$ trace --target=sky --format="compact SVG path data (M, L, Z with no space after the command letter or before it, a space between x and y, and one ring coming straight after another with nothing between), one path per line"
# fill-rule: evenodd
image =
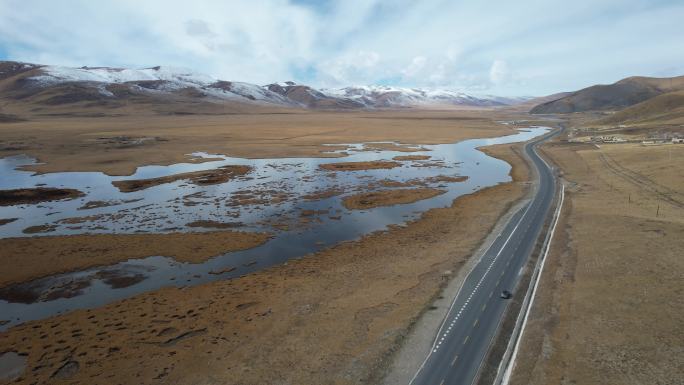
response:
M411 87L448 88L472 93L511 96L537 96L573 90L600 83L611 83L625 77L636 75L664 77L684 74L684 1L680 0L393 0L195 0L191 2L171 0L0 0L0 59L69 66L107 66L141 68L159 65L186 68L224 80L244 81L259 84L290 80L318 87L337 87L372 84Z

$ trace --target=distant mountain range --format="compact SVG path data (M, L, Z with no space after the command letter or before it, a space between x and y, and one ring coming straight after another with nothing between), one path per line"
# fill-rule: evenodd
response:
M657 120L662 121L667 121L684 118L684 76L670 78L630 77L609 85L596 85L574 92L562 94L557 98L537 105L529 111L533 114L559 114L592 111L603 111L611 114L597 122L603 124L619 124L634 123Z
M78 68L7 61L0 61L0 122L12 122L27 116L73 115L96 116L119 114L134 111L173 114L231 113L278 108L343 110L356 109L390 109L420 107L438 108L459 106L472 107L514 106L519 111L529 110L533 114L559 114L590 111L597 111L604 115L595 123L609 125L640 123L652 121L676 123L684 122L684 76L669 78L630 77L609 85L596 85L578 91L562 93L539 98L511 98L492 96L477 96L449 89L409 88L382 86L355 86L319 89L290 81L261 85L243 82L221 80L189 70L166 67L156 67L137 69L102 67L82 67Z
M423 106L469 106L482 107L516 105L530 98L508 98L492 96L476 96L450 90L377 86L348 87L336 89L319 89L292 82L275 83L262 86L243 82L221 80L188 70L165 67L136 69L101 67L83 67L77 68L6 61L0 63L0 98L16 102L30 103L43 109L47 106L118 106L127 102L148 103L167 102L193 102L232 103L304 108L329 109L396 108Z

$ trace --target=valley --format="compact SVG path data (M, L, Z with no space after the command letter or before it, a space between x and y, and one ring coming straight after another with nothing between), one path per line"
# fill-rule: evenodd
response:
M584 382L609 384L613 378L639 382L651 375L664 383L674 381L679 320L676 257L683 202L680 165L684 147L674 142L684 134L679 108L680 82L635 77L607 86L535 99L472 99L460 94L430 94L425 91L377 87L317 90L294 83L275 83L263 87L154 68L133 71L109 68L55 69L9 63L0 82L5 99L0 134L0 258L8 268L0 276L0 363L10 368L12 383L191 383L209 380L221 383L375 383L410 379L424 358L407 341L432 342L434 321L448 316L454 286L463 283L493 235L521 216L519 210L538 193L538 177L522 144L564 125L563 134L540 146L540 155L553 164L567 195L541 284L510 380L514 383ZM640 310L660 311L662 322L643 337L634 337L648 325ZM535 234L521 237L510 257L528 258L517 249L533 250ZM483 364L492 359L488 341L471 341L484 349ZM506 327L490 338L505 338ZM666 347L657 351L653 338Z
M3 132L30 138L25 148L5 150L8 175L15 166L23 170L8 183L73 185L68 180L80 180L87 195L76 200L45 202L32 213L62 212L44 218L58 226L34 239L23 235L0 240L4 250L17 250L2 258L17 267L4 280L5 311L16 315L7 320L0 338L1 351L9 349L30 332L47 327L57 339L38 334L18 352L28 358L24 381L47 381L62 377L72 382L107 383L114 368L131 367L140 355L154 357L125 378L201 378L218 375L223 381L271 382L284 375L284 368L313 354L324 359L287 373L292 382L309 378L314 367L322 381L332 375L349 384L382 376L384 359L443 286L444 280L456 272L503 212L526 192L527 166L510 145L501 145L487 154L505 159L513 168L474 149L502 142L531 123L503 124L497 122L521 116L516 113L447 110L336 112L295 112L282 116L256 112L242 115L169 118L163 116L96 118L65 117L2 125ZM145 235L135 233L151 221L131 222L130 234L118 234L115 216L97 217L101 213L142 206L185 188L189 193L208 190L206 199L196 193L192 201L215 200L222 195L216 186L230 186L226 199L243 184L261 183L259 176L293 173L301 162L307 163L294 196L283 201L247 203L294 215L295 222L284 225L280 219L257 232L239 233L254 226L244 217L223 218L210 209L202 219L203 204L177 207L183 212L196 213L178 223L198 223L180 233L163 231L163 219ZM192 182L201 170L219 169L227 164L253 167L242 176L204 185ZM114 137L165 137L121 146L108 141L88 141L92 137L104 137L105 132ZM3 226L6 235L14 227L20 234L27 218L18 205L2 216L23 218ZM320 233L323 229L339 236L343 227L351 226L355 235L344 242ZM412 193L375 198L354 195L374 190ZM252 371L251 365L265 359L278 371ZM382 213L376 219L344 225L372 210ZM349 195L348 208L330 209L329 204ZM285 338L297 344L286 349L274 342ZM517 134L521 140L538 135L534 130ZM39 158L41 164L14 155L25 154ZM108 342L78 347L83 340ZM326 343L313 345L306 334ZM145 120L150 127L141 132L137 127ZM363 361L346 358L364 352ZM51 315L55 309L71 310L62 315ZM229 229L207 230L233 222ZM350 163L353 167L317 167ZM122 177L132 183L111 184ZM281 234L282 242L267 237ZM224 158L235 153L246 158ZM150 163L168 166L141 167ZM264 194L252 188L257 198ZM286 202L293 199L299 209Z

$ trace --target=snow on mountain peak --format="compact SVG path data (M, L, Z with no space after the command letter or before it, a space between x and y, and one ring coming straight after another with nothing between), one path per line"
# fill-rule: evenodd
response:
M506 98L491 96L474 96L456 90L433 88L413 88L382 85L370 85L317 89L291 81L278 82L262 86L241 82L225 81L184 68L161 66L137 69L102 67L85 67L46 66L34 65L41 72L29 78L35 85L47 87L56 84L70 82L80 82L97 88L100 94L112 97L116 96L106 88L111 84L127 84L138 92L173 92L190 88L200 91L194 95L219 99L226 99L291 106L334 108L382 108L439 105L491 106L515 104L525 100L524 98Z
M151 81L160 80L173 82L186 83L203 86L215 82L215 79L207 75L196 73L188 69L169 67L155 67L140 69L114 68L106 67L82 67L78 68L59 66L45 66L40 68L44 74L32 78L39 81L51 83L71 81L76 82L87 82L120 83L140 81Z
M359 101L370 107L396 107L413 106L436 105L458 105L485 106L504 105L509 104L503 98L483 97L478 97L454 90L433 88L416 88L398 87L382 85L372 85L368 86L355 86L333 89L323 89L320 91L329 96L348 98Z

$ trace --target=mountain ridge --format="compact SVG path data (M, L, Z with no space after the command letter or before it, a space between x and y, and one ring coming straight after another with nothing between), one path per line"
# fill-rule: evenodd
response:
M684 76L665 78L658 78L638 76L632 76L607 85L594 85L571 93L558 99L545 102L537 105L529 111L533 114L568 113L576 112L621 110L666 93L684 90Z
M492 107L514 105L529 99L491 96L480 97L453 90L380 86L351 86L337 89L331 88L316 88L290 81L260 85L244 82L223 80L182 68L158 66L138 69L110 67L69 67L7 61L0 61L0 97L16 102L22 101L42 106L82 105L86 107L96 105L113 107L133 101L143 104L159 103L190 103L205 102L313 109L362 109L443 106Z
M607 117L598 120L592 123L600 125L625 125L646 124L650 123L655 124L663 124L676 123L684 120L684 91L673 91L656 96L634 105L630 106Z

